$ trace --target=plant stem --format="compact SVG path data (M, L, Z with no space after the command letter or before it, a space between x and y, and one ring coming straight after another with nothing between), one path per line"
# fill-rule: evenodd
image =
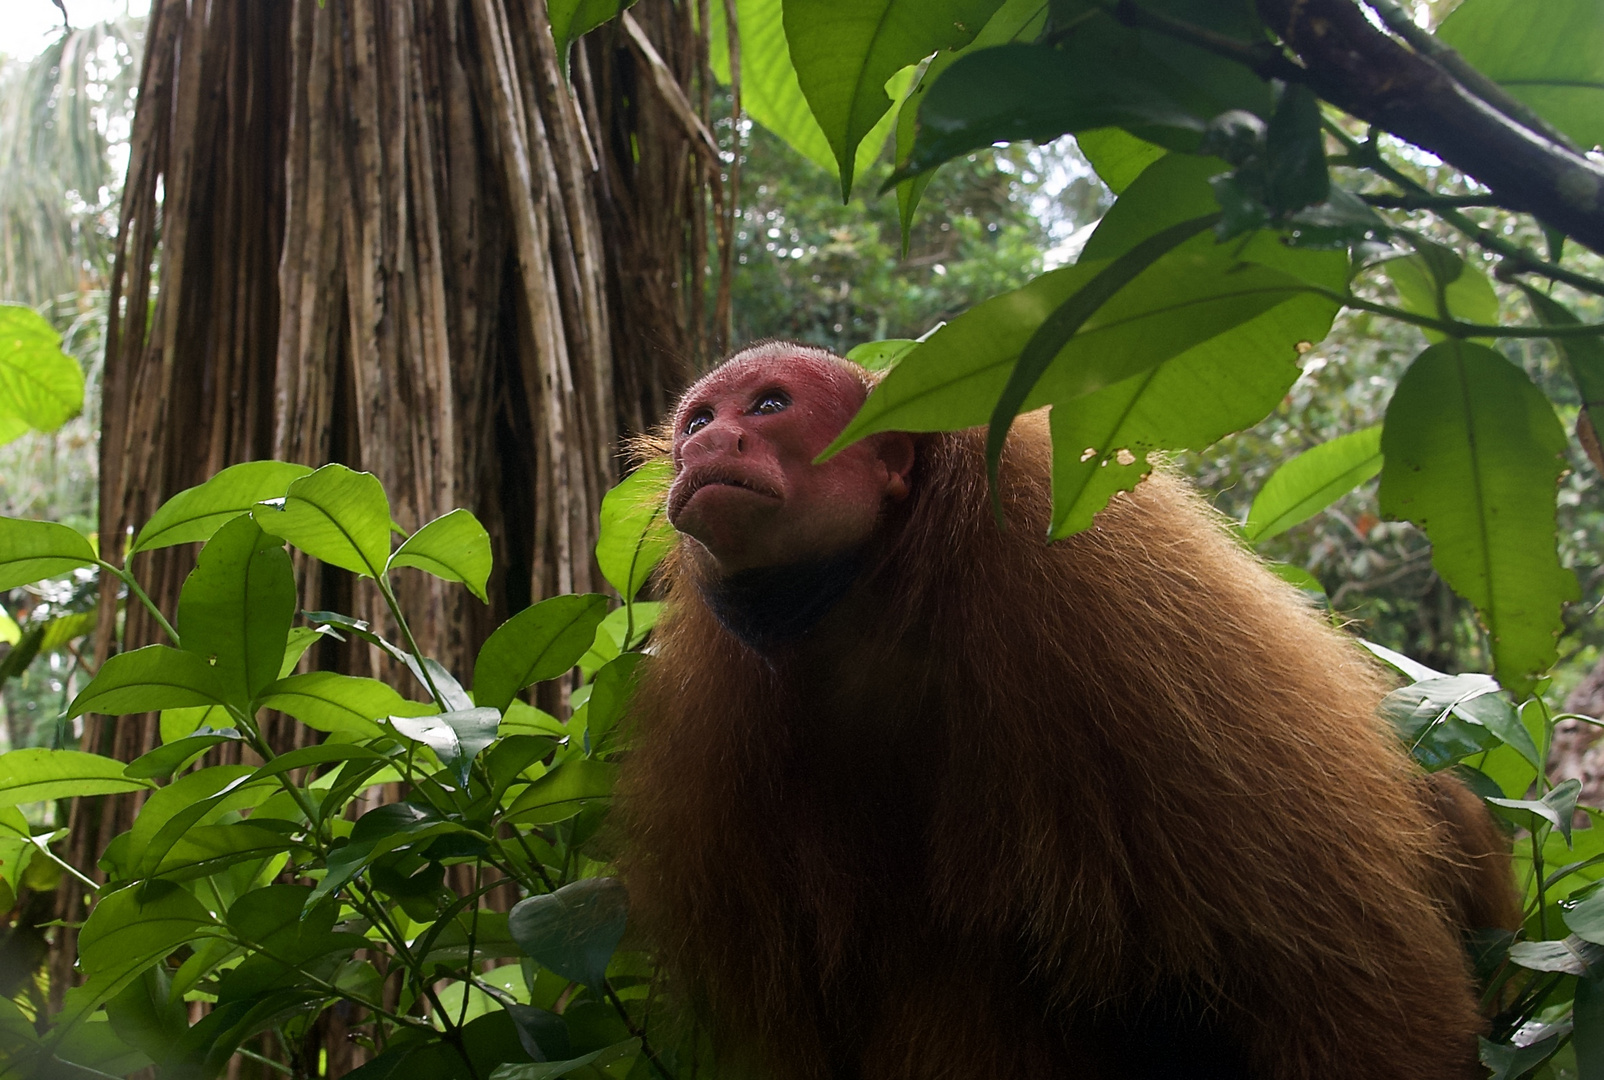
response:
M123 570L103 560L96 560L99 566L122 581L129 590L141 603L174 645L179 645L179 636L177 632L139 584L130 571Z
M401 611L398 601L386 577L381 575L375 579L391 613L397 622L408 648L433 698L442 711L449 711L450 707L433 681L415 638Z
M1320 295L1346 306L1389 317L1456 338L1494 338L1521 339L1571 337L1604 337L1604 324L1580 324L1561 326L1506 326L1470 323L1431 317L1363 299L1355 295L1312 285L1304 285L1305 291Z

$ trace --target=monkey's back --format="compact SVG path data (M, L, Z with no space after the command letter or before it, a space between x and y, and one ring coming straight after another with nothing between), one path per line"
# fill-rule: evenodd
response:
M634 916L729 1052L763 1062L773 1075L812 1077L860 1070L864 1078L1130 1074L1132 1054L1231 1072L1244 1058L1257 1076L1473 1076L1478 1015L1457 934L1432 890L1446 841L1421 798L1416 772L1373 712L1385 686L1371 662L1234 542L1185 485L1159 475L1114 501L1089 531L1057 545L1044 544L1050 501L1045 424L1022 418L1003 465L1006 532L990 518L980 432L921 437L913 494L870 551L871 570L807 641L764 657L730 637L697 599L688 558L669 568L670 606L636 709L637 748L623 775L621 809L632 843L625 867Z

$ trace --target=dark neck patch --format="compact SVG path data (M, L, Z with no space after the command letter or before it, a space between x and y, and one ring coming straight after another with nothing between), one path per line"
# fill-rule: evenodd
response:
M846 593L861 574L866 560L861 547L818 561L743 571L703 587L702 593L710 611L729 632L754 650L765 651L797 640L806 635Z

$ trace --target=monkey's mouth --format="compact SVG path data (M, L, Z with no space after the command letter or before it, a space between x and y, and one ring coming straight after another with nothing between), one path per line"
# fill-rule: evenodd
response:
M708 487L728 487L748 491L761 497L778 501L782 498L782 493L772 485L745 473L716 465L688 469L681 473L672 486L668 502L668 515L671 521L676 519L696 494Z

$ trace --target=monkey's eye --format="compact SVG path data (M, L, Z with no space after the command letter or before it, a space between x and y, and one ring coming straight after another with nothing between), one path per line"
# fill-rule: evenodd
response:
M693 435L711 422L713 418L712 412L707 409L701 409L692 414L685 422L683 431L686 436Z
M762 415L775 413L783 410L791 404L790 398L784 391L777 389L769 389L758 395L752 410L753 414Z

